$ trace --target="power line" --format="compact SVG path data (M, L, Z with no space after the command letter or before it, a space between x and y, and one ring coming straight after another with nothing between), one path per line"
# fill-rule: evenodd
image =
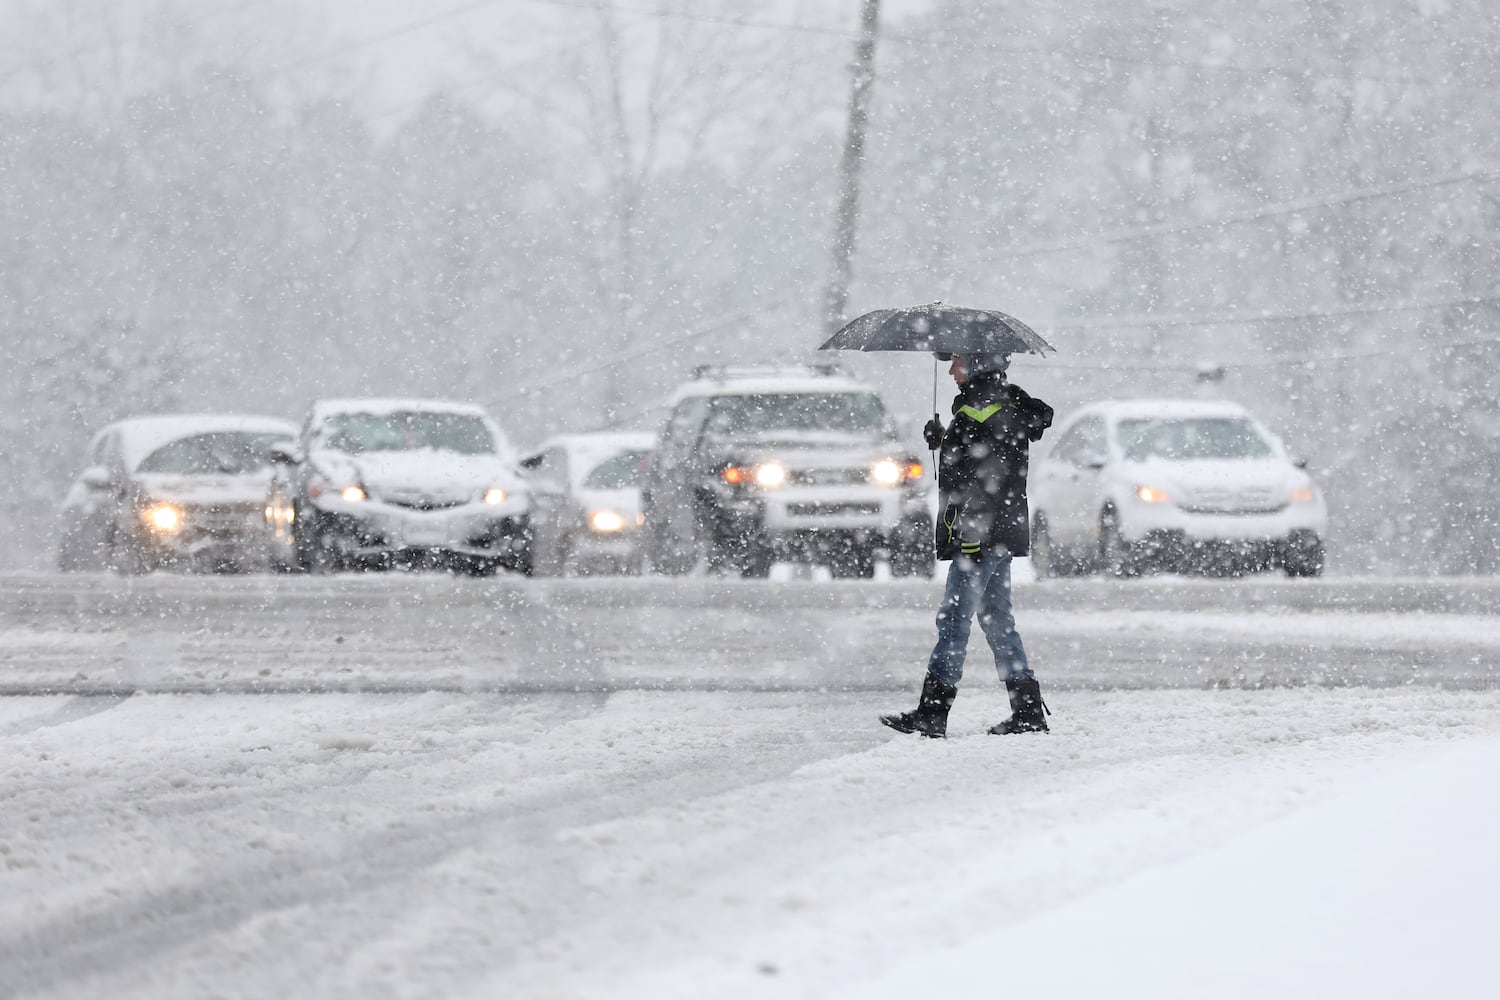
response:
M1145 316L1109 318L1080 318L1060 323L1044 324L1050 329L1079 331L1113 329L1141 329L1183 327L1248 326L1283 323L1312 319L1322 319L1406 312L1417 312L1500 302L1500 291L1472 295L1404 302L1357 303L1344 306L1319 307L1293 312L1265 312L1230 314L1215 316Z

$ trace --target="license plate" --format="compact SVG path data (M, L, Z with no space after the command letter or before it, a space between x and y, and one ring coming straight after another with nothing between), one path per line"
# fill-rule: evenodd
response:
M444 525L423 525L419 524L407 526L403 532L404 541L409 545L430 546L440 545L448 542L448 533Z

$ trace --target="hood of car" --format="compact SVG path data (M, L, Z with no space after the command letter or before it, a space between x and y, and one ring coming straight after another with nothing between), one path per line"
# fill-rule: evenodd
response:
M1159 460L1125 464L1123 469L1131 480L1130 486L1153 486L1166 490L1179 507L1204 511L1246 511L1279 509L1290 502L1293 491L1311 482L1306 474L1284 460L1277 458L1266 459L1169 461Z
M265 501L271 474L267 471L234 476L222 475L140 474L137 479L141 492L154 499L190 505L238 505Z
M382 452L353 456L336 452L324 452L318 456L319 465L335 475L362 486L372 498L406 504L454 504L473 499L487 489L498 487L512 493L523 491L525 487L511 464L497 454L467 455L452 452L426 449L418 451Z

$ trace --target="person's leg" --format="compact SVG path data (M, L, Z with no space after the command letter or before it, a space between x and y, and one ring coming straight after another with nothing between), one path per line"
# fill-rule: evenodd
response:
M984 590L983 559L978 562L960 555L950 563L944 595L936 616L937 640L929 659L928 672L944 684L956 687L962 677L972 620Z
M1007 551L986 553L983 560L986 578L978 610L978 620L994 655L997 671L1002 681L1034 679L1021 637L1015 627L1012 602L1011 579L1012 556Z

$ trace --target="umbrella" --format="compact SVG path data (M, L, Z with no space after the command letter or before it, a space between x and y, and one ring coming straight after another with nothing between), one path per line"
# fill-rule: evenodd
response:
M898 351L936 352L962 355L1031 353L1041 355L1056 350L1025 323L999 311L964 308L935 302L930 304L906 308L874 310L850 321L821 346L819 350Z
M997 311L965 308L935 303L901 309L880 309L862 315L846 324L821 346L819 350L896 351L928 352L963 355L1031 353L1041 355L1056 350L1024 322ZM937 371L934 367L934 407L936 411ZM941 422L934 411L933 421Z

